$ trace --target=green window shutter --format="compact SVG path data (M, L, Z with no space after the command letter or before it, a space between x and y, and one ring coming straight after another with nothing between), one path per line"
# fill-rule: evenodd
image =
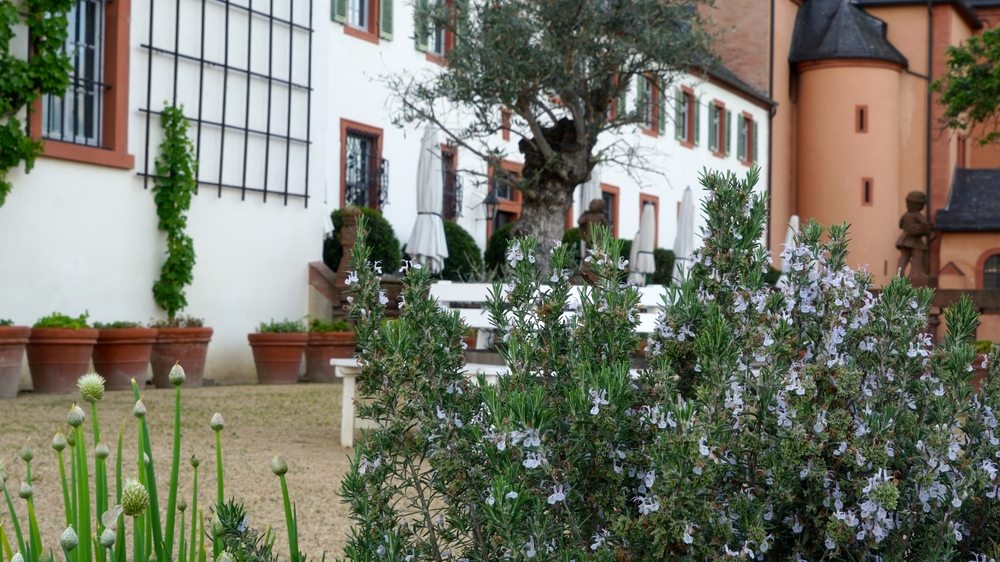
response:
M758 161L758 130L757 123L751 120L750 125L752 132L752 162L757 163Z
M629 87L630 85L627 79L622 86L616 101L616 113L619 119L623 118L628 114L627 105L627 100Z
M729 156L731 152L732 138L732 131L733 127L732 120L732 112L729 110L727 110L725 116L725 155Z
M379 19L379 35L381 39L392 40L393 36L393 5L395 0L380 0Z
M666 97L662 89L657 89L658 94L657 107L657 123L658 133L661 137L666 134L666 114L667 108Z
M332 20L336 22L343 23L347 23L348 0L332 0Z
M674 118L675 126L675 139L682 140L684 135L684 122L683 115L685 99L682 89L678 88L675 91L675 114Z
M429 50L429 9L428 0L417 0L416 4L415 19L415 46L417 50L425 52Z
M456 11L457 31L457 36L455 39L457 43L462 37L466 37L469 33L470 21L470 13L469 15L470 6L468 0L455 0L454 6Z
M710 151L717 151L716 116L715 105L709 104L708 108L709 109L708 132L708 147Z
M746 159L746 147L745 145L746 137L744 133L744 118L741 113L738 117L737 128L737 159L744 162Z
M693 117L694 121L693 125L694 133L694 139L693 144L697 147L700 141L700 98L694 98L694 108Z

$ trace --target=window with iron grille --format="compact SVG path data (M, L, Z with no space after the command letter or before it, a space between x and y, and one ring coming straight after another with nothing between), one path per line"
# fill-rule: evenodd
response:
M441 153L442 162L443 184L443 212L445 220L454 221L462 215L462 188L461 179L457 171L457 156L453 149L443 149Z
M76 144L95 146L101 146L101 126L103 93L106 86L103 82L104 0L77 0L68 14L68 36L63 48L70 58L72 66L69 83L65 94L61 97L46 94L42 101L42 133L45 138Z
M386 204L388 184L388 162L381 158L378 135L354 129L348 129L345 141L345 182L344 191L346 204L379 209Z

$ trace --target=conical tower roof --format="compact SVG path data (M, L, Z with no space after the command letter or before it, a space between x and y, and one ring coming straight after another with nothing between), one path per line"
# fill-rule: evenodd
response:
M849 1L839 0L806 0L798 11L789 60L793 63L837 59L863 59L878 60L907 65L909 61L886 39L887 23L867 13Z

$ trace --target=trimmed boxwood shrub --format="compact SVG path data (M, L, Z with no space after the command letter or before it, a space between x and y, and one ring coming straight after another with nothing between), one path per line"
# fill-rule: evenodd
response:
M444 221L444 228L449 256L444 262L444 268L441 273L441 278L454 281L464 281L474 278L483 270L483 260L480 250L473 237L461 226L451 221Z
M387 274L394 274L401 264L402 254L399 242L390 223L386 220L378 210L367 208L362 208L362 213L368 219L369 228L367 242L371 250L371 260L380 261L383 269ZM343 248L336 235L324 241L324 262L327 266L336 271L339 266L343 252ZM343 225L342 209L337 209L330 214L335 228L335 233L339 233Z
M655 271L650 277L649 283L654 284L668 285L672 282L672 277L675 261L675 255L672 250L660 248L655 248L654 253Z
M488 270L495 273L498 277L502 277L504 273L503 265L505 261L508 241L511 237L511 231L514 221L503 226L495 231L488 241L485 253L485 264Z

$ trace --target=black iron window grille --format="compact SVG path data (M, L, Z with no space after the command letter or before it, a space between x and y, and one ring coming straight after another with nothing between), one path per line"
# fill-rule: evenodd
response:
M462 179L457 172L455 164L455 153L446 150L442 152L443 194L443 203L444 219L453 221L462 216L463 194L463 190Z
M76 0L68 14L68 36L63 48L71 58L72 69L68 88L62 98L46 94L43 98L42 109L43 137L64 142L92 146L101 146L101 127L103 94L108 85L103 82L104 0Z
M242 200L248 192L261 193L265 203L269 196L280 196L287 206L289 198L301 197L308 206L311 125L313 2L291 0L149 0L148 41L140 46L147 50L146 120L144 167L139 175L146 179L153 178L158 129L153 117L160 114L155 104L170 99L172 105L184 107L195 146L199 186L216 187L220 198L224 188L240 190Z
M346 139L345 186L345 202L350 205L380 209L387 204L389 162L381 156L378 144L379 136L348 128Z

